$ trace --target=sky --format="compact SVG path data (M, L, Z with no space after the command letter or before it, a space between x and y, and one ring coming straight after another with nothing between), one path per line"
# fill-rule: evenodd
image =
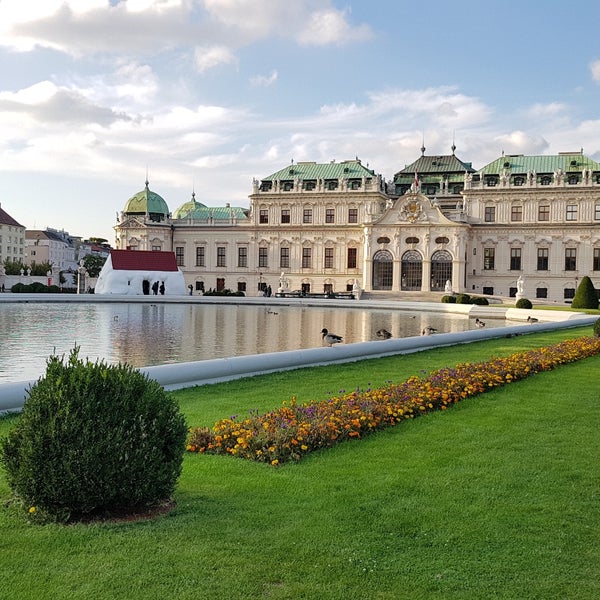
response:
M294 161L330 162L358 158L386 180L419 157L424 144L427 155L449 154L454 142L457 157L479 169L505 153L534 155L583 150L586 155L600 162L600 1L584 0L576 5L557 0L451 1L359 0L0 0L0 207L28 229L55 228L83 238L102 237L113 243L116 218L129 198L149 185L174 211L193 196L207 206L248 206L253 180L264 178Z

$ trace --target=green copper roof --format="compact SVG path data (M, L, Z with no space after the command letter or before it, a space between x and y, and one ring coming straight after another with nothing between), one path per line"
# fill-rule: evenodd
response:
M129 214L158 214L168 216L169 211L168 206L164 199L159 195L149 190L148 181L146 181L145 189L132 196L127 202L125 206L124 213Z
M195 193L192 193L192 199L182 205L174 211L173 216L174 219L179 219L194 218L192 215L197 212L202 211L200 210L207 207L204 204L200 203L195 200Z
M327 163L305 162L293 163L273 174L263 178L262 181L277 180L305 180L353 178L359 179L363 177L370 178L374 177L374 171L367 168L361 164L360 159Z
M490 163L477 172L483 175L488 174L500 174L505 169L514 174L525 174L529 171L533 171L537 174L544 173L553 173L560 168L564 173L573 172L580 172L585 168L594 171L600 171L600 164L585 156L580 152L574 152L572 153L561 153L557 155L539 155L535 156L513 155L509 155L503 156Z
M439 181L439 176L444 176L449 179L464 180L464 172L475 172L471 163L462 161L453 154L449 155L427 156L423 155L417 160L394 175L394 181L414 180L415 171L421 181L426 181L428 177L434 177Z

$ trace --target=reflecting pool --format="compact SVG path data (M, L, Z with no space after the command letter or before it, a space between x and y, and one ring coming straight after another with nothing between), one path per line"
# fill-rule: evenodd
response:
M102 359L109 363L127 363L137 367L318 347L322 346L321 331L324 327L344 338L344 344L374 340L377 329L386 328L396 337L418 336L425 327L433 327L440 332L457 332L475 328L474 320L462 315L387 309L259 305L107 303L4 303L0 305L0 383L35 379L44 373L47 359L51 354L67 355L75 345L80 346L80 356L91 360ZM487 327L500 327L506 325L503 319L486 319Z

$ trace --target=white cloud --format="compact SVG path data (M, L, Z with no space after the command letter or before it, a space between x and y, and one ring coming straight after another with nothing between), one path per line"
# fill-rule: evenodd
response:
M250 83L255 86L264 87L268 87L277 81L278 77L278 72L275 70L273 70L270 75L267 76L259 75L251 78Z
M496 136L495 141L501 146L503 151L507 154L516 154L539 155L543 153L548 147L548 142L542 136L536 135L532 135L520 130L516 130L506 134Z
M348 11L341 11L332 9L315 11L308 19L306 27L298 34L298 42L309 45L316 45L341 44L356 41L363 41L372 38L372 32L369 26L363 24L357 27L352 26L347 19Z
M600 60L596 60L590 64L590 70L592 75L592 79L597 82L600 82Z
M213 46L211 47L200 47L195 50L195 63L199 72L203 72L207 70L223 64L237 63L237 59L230 49L224 46Z

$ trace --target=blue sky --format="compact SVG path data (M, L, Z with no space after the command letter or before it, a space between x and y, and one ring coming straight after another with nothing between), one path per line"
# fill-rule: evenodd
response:
M51 227L85 237L98 236L113 242L115 219L129 198L144 187L147 172L151 189L164 197L172 211L195 195L207 206L230 204L247 207L253 179L268 176L293 160L325 162L357 157L387 179L418 157L424 139L427 154L448 154L454 139L457 156L478 169L504 153L545 154L584 149L585 154L600 161L600 2L587 0L571 6L563 1L506 0L502 2L430 0L422 3L389 0L0 0L0 205L28 229Z

